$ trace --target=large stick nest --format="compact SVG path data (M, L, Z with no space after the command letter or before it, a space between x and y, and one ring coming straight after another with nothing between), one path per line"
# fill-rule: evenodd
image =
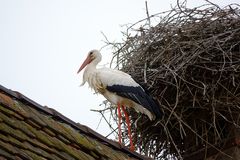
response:
M152 122L144 115L142 115L132 110L128 110L131 118L134 137L135 145L139 152L155 158L165 158L174 157L177 159L203 148L211 146L217 148L222 141L234 136L233 132L233 128L239 128L240 108L240 13L239 6L235 4L227 6L223 8L211 3L192 9L187 8L184 3L176 6L169 11L150 16L144 20L142 20L129 27L126 32L123 32L124 40L120 43L108 43L113 46L114 51L114 56L113 60L121 70L128 73L152 95L158 102L163 114L163 118ZM156 25L152 26L153 21L158 21Z

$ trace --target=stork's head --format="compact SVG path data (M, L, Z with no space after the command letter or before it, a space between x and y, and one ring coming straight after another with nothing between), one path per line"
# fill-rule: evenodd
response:
M96 65L100 62L102 58L101 53L97 50L96 49L89 51L89 52L86 59L84 61L79 69L77 73L78 73L89 64L91 63L92 64Z

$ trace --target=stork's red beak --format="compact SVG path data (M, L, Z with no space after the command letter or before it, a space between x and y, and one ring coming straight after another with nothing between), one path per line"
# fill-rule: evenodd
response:
M85 69L85 66L91 62L91 60L90 56L87 56L87 57L83 63L82 64L77 73L79 73L84 67Z

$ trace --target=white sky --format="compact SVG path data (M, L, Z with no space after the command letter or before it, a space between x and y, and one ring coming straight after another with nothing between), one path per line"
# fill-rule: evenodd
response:
M0 84L6 87L20 92L31 99L43 105L53 108L74 121L86 125L95 130L101 117L98 113L90 111L90 109L102 109L100 105L105 98L95 95L87 86L79 87L82 77L76 73L80 65L85 58L88 51L92 49L99 49L104 45L102 32L112 41L122 39L121 31L124 31L121 25L135 22L146 17L145 6L145 0L123 0L119 1L107 0L98 1L88 0L83 1L77 0L0 0ZM148 0L149 15L170 9L170 4L175 5L176 0L163 1L155 0ZM103 120L97 131L106 136L110 131ZM240 0L211 0L221 6L232 3L239 3ZM101 64L107 64L111 58L111 50L102 50L104 62ZM203 3L203 0L187 0L190 5L197 6Z

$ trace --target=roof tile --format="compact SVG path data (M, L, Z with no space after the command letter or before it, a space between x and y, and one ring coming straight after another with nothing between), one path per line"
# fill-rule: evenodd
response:
M13 116L21 120L23 120L25 119L21 116L17 114L13 111L8 109L8 107L4 105L2 105L0 109L1 109L1 113L2 111L5 115L9 116Z
M19 153L19 149L10 145L11 144L6 143L2 141L0 141L0 145L3 146L4 146L4 150L8 152L10 155L14 155L18 153Z
M8 106L12 107L14 104L13 99L12 99L8 96L2 93L0 93L0 103L1 103Z
M7 135L9 135L18 139L21 141L24 141L28 139L28 136L27 136L23 133L17 129L15 129L9 126L4 123L0 123L0 132L2 132Z
M22 125L22 123L13 118L10 118L6 116L2 113L0 112L0 116L3 122L4 120L5 124L9 125L10 126L14 129L18 129L21 130L30 137L33 138L35 138L35 135L31 132L29 130L25 125ZM2 107L3 108L0 104L0 110L1 112Z
M24 118L31 120L31 121L36 123L38 127L39 126L44 126L44 127L48 125L39 118L39 113L34 109L20 102L16 102L15 105L16 107L14 108L19 108L19 111L22 113L24 113Z
M7 160L15 158L14 157L14 156L11 155L7 152L1 149L0 150L0 159L3 160Z

